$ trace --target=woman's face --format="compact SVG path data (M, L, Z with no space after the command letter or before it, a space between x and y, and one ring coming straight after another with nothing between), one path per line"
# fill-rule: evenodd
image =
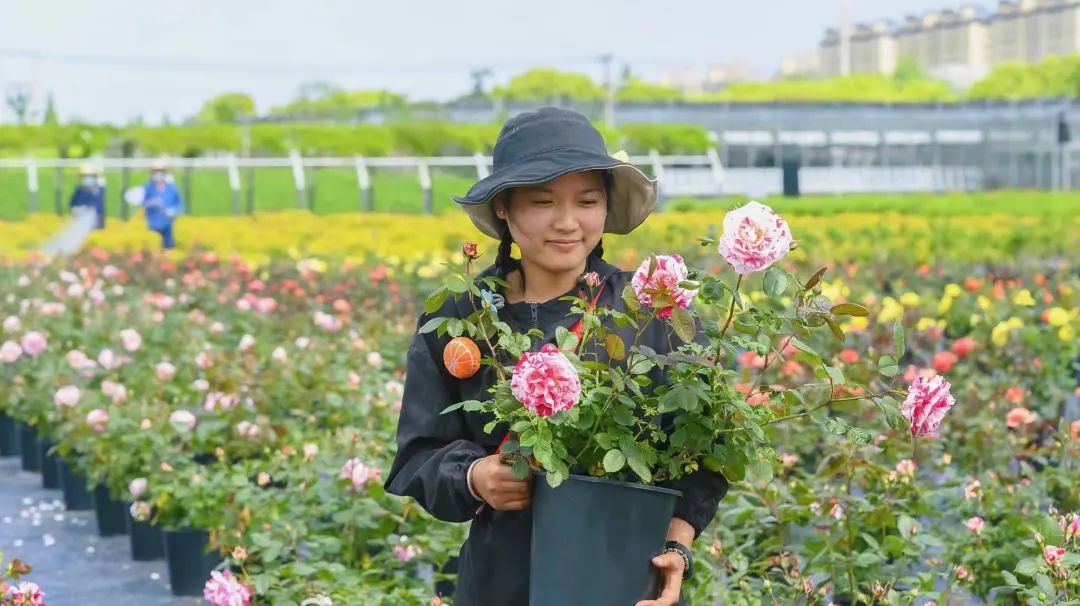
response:
M607 215L607 199L601 174L595 170L568 174L541 185L512 189L509 195L510 203L505 205L506 196L495 200L496 213L507 221L510 232L522 255L522 260L549 272L558 273L578 269L602 238Z

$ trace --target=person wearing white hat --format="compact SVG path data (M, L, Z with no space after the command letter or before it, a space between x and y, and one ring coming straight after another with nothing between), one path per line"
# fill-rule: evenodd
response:
M74 213L76 208L90 208L96 213L96 229L105 229L105 192L104 181L100 177L99 171L93 164L84 164L79 171L79 184L74 191L69 202L69 209Z
M173 234L173 225L177 216L183 213L184 207L179 191L169 178L167 164L162 160L157 160L151 166L151 178L145 187L142 202L148 226L151 230L159 233L162 238L162 247L165 251L175 247L175 240Z

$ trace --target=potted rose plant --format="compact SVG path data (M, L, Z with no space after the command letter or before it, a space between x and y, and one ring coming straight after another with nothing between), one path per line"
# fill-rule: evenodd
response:
M474 340L483 348L483 364L493 367L498 377L487 401L462 401L445 409L481 412L491 417L487 430L509 431L500 451L511 458L519 478L536 469L546 480L535 484L533 514L533 600L553 599L538 592L594 585L609 597L615 587L623 588L628 604L648 593L650 557L660 551L678 492L662 488L703 467L723 474L730 482L769 477L776 454L763 429L770 424L805 418L863 445L872 435L828 413L831 402L862 399L899 413L893 390L873 393L848 378L807 344L812 331L823 328L842 338L839 317L869 315L866 309L854 303L835 304L819 292L823 269L804 281L775 264L795 245L784 219L755 201L726 215L720 241L703 237L702 246L716 246L735 271L734 280L688 268L679 255L653 255L642 262L622 294L623 310L591 307L592 291L574 299L573 312L582 318L577 330L557 329L555 342L531 352L531 333L521 334L499 319L491 294L502 282L490 276L473 277L469 259L428 299L427 310L438 310L448 295L471 297L475 312L463 319L436 317L419 330ZM815 369L819 381L782 392L758 383L737 390L734 360L740 352L750 351L775 363L782 362L791 345ZM760 272L771 305L755 305L740 293L745 278ZM664 354L641 344L642 334L660 328L672 345ZM898 373L895 356L882 356L877 365L888 377ZM563 549L569 520L583 520L571 526L575 550ZM788 301L787 314L776 311L778 301ZM550 562L558 562L558 579L545 576L557 572ZM595 288L587 275L582 284Z

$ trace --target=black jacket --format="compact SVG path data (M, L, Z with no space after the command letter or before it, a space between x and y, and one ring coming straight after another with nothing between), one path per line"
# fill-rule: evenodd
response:
M504 606L528 604L531 531L531 510L501 512L485 507L480 514L476 513L481 503L472 497L465 478L471 462L494 453L507 429L504 425L487 434L482 429L490 419L481 413L458 411L444 415L440 411L461 400L490 400L488 390L496 376L488 366L467 380L454 379L442 365L442 352L447 340L433 333L417 334L408 350L406 379L397 437L398 450L385 484L389 493L412 497L434 517L449 522L472 522L468 539L461 549L455 604L462 606ZM693 526L697 537L711 521L729 485L722 475L703 470L664 485L684 492L673 513ZM537 327L545 333L545 342L553 343L558 325L569 329L580 316L570 315L570 302L555 300L542 303L511 303L499 310L499 317L521 332ZM620 294L633 275L601 260L590 257L588 271L597 271L604 283L597 306L626 310ZM670 350L673 339L662 322L653 322L640 343L662 353ZM418 327L438 316L465 317L474 311L471 303L465 298L448 301L439 312L419 318ZM632 342L632 335L623 335L626 343Z

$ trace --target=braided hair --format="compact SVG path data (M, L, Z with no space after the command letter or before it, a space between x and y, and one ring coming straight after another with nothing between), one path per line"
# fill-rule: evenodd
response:
M511 258L511 250L513 239L506 220L500 218L497 222L497 228L499 232L500 241L495 262L495 266L499 274L504 278L516 269L520 268L520 259ZM600 171L605 195L610 205L613 179L610 170ZM588 258L595 259L602 259L604 254L602 238L590 253ZM507 189L497 195L502 196L504 207L508 207L511 197L511 190ZM523 270L521 277L523 291L525 287L525 276Z

